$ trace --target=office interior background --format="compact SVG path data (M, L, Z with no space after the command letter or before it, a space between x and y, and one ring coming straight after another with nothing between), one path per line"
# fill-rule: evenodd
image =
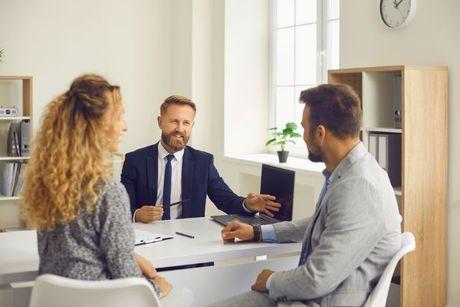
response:
M189 145L214 154L216 166L229 186L241 195L258 190L260 182L260 162L275 160L275 154L264 146L269 137L267 128L290 120L300 123L302 110L297 101L300 90L327 81L327 69L408 64L428 66L446 66L449 71L449 113L447 239L447 306L460 306L460 245L456 236L460 231L460 172L460 122L455 117L460 111L460 42L458 38L460 2L456 0L418 0L415 15L410 24L400 29L387 29L379 16L379 0L351 0L319 1L315 4L316 14L291 16L267 0L84 0L76 1L32 0L26 1L0 0L0 49L4 48L4 57L0 65L0 75L33 75L33 132L38 128L45 105L68 88L70 82L78 75L89 72L101 74L110 81L121 86L128 129L121 140L121 151L125 153L156 142L161 137L156 121L160 105L167 96L177 94L188 96L197 104L197 115ZM306 161L306 146L300 141L291 150L291 156L287 166L297 171L294 205L294 219L311 215L324 178L317 171L322 166ZM0 202L0 228L20 227L19 201ZM219 212L208 200L206 216ZM121 160L115 160L115 177L120 175ZM274 10L285 19L275 22L272 17ZM286 1L299 6L311 1ZM284 62L280 63L275 54L279 55Z

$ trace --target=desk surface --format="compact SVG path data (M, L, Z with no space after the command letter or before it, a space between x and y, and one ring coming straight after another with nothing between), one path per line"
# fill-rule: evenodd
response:
M168 240L136 247L135 251L151 260L155 266L159 268L179 265L217 261L264 255L274 255L301 251L299 243L280 244L272 243L244 243L224 245L220 237L221 226L207 218L192 218L157 222L150 224L134 224L134 228L146 231L174 236L173 240ZM37 274L38 268L38 257L35 231L18 231L14 232L0 233L0 285L16 282L33 280ZM180 236L175 234L176 231L194 235L194 239Z

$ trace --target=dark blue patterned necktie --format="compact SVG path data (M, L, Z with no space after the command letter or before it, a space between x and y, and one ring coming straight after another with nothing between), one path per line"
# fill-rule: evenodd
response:
M171 154L167 156L166 155L167 162L165 170L164 182L163 191L163 210L164 208L163 220L170 220L170 208L171 188L172 170L171 161L174 157L175 156Z

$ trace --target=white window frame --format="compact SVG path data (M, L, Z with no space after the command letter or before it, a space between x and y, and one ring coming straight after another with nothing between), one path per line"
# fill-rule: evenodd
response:
M276 15L277 11L276 4L276 0L270 0L270 17L269 32L270 46L269 54L270 58L269 95L270 99L269 106L269 119L270 127L276 126L277 119L276 108L276 91L277 87L293 87L295 92L295 87L305 87L305 88L323 83L327 83L328 73L328 62L327 58L328 52L327 48L328 42L328 21L340 20L340 16L337 18L328 19L328 0L317 0L317 18L316 22L317 28L317 62L316 84L295 84L295 76L294 79L294 84L280 86L275 84L276 76L276 29L293 28L308 25L314 23L299 24L295 24L291 26L276 28ZM301 157L306 157L307 153L305 144L303 139L296 139L297 144L290 147L289 150L291 155ZM296 72L296 58L294 54L294 77ZM269 151L273 153L278 149L270 146ZM296 43L296 38L294 34L294 45L293 50L295 53ZM294 17L295 19L296 1L294 0ZM300 118L296 122L300 123Z

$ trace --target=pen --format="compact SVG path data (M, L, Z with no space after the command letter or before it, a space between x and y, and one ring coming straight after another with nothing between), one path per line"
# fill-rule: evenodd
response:
M168 206L171 206L169 207L174 206L182 203L186 203L190 201L190 199L184 199L186 200L182 200L177 202L172 203Z
M195 236L179 232L176 231L175 233L179 235L187 237L193 239L195 238Z

